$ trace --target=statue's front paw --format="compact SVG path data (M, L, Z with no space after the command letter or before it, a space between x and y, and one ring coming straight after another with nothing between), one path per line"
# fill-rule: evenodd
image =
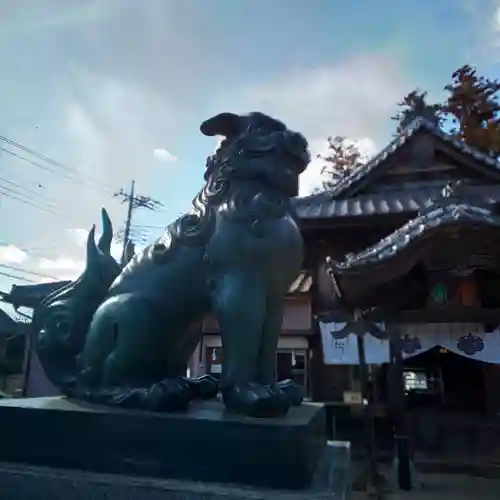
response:
M304 391L302 387L298 385L291 379L287 379L276 383L279 388L285 395L292 406L299 406L302 404L304 397Z
M210 375L204 375L197 378L189 379L191 385L194 393L194 397L198 399L210 399L214 398L218 395L219 389L219 383L217 379Z
M187 379L180 377L178 378L166 379L153 385L146 395L146 399L145 406L149 411L164 412L183 411L187 409L190 403L195 397L194 391L192 386Z
M271 418L280 417L285 416L291 404L281 391L277 391L272 388L255 384L248 384L243 386L234 385L222 391L225 406L229 411L243 415L256 418Z

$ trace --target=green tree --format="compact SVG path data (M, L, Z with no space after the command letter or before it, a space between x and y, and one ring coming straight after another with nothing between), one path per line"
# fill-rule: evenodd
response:
M350 141L343 136L336 136L328 138L328 146L326 155L317 155L325 163L322 169L322 175L324 176L323 185L323 189L327 189L331 188L341 180L349 175L355 169L364 164L366 160L356 143Z
M451 132L458 139L488 154L495 156L500 156L500 104L499 99L500 81L479 76L474 68L468 65L464 65L455 71L452 76L452 82L444 87L447 97L442 110L453 120L455 126Z
M406 95L401 102L398 103L399 112L390 119L394 120L398 122L396 133L399 134L418 117L424 118L432 122L438 126L440 126L442 122L442 105L437 103L431 104L427 104L427 92L423 92L417 89L415 89Z

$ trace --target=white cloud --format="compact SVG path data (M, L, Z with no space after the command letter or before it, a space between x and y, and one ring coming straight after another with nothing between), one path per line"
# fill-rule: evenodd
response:
M241 100L247 108L258 109L277 116L291 126L306 134L311 141L322 140L329 136L341 135L349 137L372 137L376 140L386 133L390 123L390 116L394 113L397 101L415 86L415 82L406 79L398 59L385 54L364 54L342 60L337 64L283 74L280 78L244 89L241 94Z
M79 253L84 256L84 250L86 243L89 231L88 229L78 228L68 229L67 231L72 241L76 246ZM118 262L121 258L123 248L123 244L115 239L113 239L111 245L111 249L110 253ZM101 233L96 232L95 237L96 242L99 240Z
M312 160L305 171L301 175L299 179L299 196L306 196L313 193L317 189L321 188L324 177L322 170L324 162L316 156L319 155L324 155L327 150L327 144L326 139L322 141L310 142L310 147L312 156Z
M88 229L78 228L74 228L72 229L68 229L67 231L71 239L76 245L79 249L84 248L86 243L89 231Z
M177 161L177 158L168 151L167 149L163 148L156 148L158 149L154 149L153 154L155 158L166 163L172 163Z
M58 280L74 280L79 277L85 268L86 262L85 248L89 230L81 228L73 228L66 231L68 236L61 246L63 250L56 256L39 258L36 262L37 269L45 271ZM111 255L119 262L122 252L122 243L113 239L111 246ZM101 233L96 233L95 238L97 243ZM44 279L40 282L54 281L50 279Z
M58 275L53 277L55 278L39 278L38 283L52 283L55 281L76 281L79 277L82 274L79 272L62 272L56 274Z
M314 160L301 177L300 195L304 195L321 184L321 160L316 160L315 155L324 152L326 137L339 135L354 139L371 156L376 150L375 144L383 144L388 140L393 127L390 117L394 114L397 102L415 86L415 81L411 81L406 78L399 60L388 54L369 53L350 57L333 64L288 72L275 79L254 84L240 90L230 103L226 101L227 97L213 105L214 110L227 109L238 111L260 110L283 120L289 126L305 134L309 141Z
M45 258L39 259L37 263L39 269L49 272L54 279L41 279L40 282L51 282L55 280L76 280L82 273L85 267L85 261L81 259L80 260L74 259L68 256L60 256L53 259Z
M372 157L378 152L378 147L374 140L368 137L362 138L352 141L358 148L361 154L364 161L368 161Z
M28 254L21 249L13 245L7 245L5 246L0 246L0 263L7 264L20 264L28 259Z
M66 256L62 256L54 259L43 258L39 259L38 264L39 268L41 269L59 271L75 271L80 272L84 270L85 264L85 260L76 260Z

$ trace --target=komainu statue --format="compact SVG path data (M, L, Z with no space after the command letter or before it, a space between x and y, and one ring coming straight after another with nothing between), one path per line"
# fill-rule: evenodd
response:
M221 113L201 124L201 132L208 136L221 135L223 139L215 153L207 159L203 187L194 199L192 210L169 225L160 239L137 254L122 270L110 254L112 234L111 222L103 209L103 234L96 245L92 228L87 245L87 267L79 279L48 296L35 312L33 323L37 338L37 351L49 379L67 396L100 404L157 411L176 411L185 409L193 399L215 397L220 389L226 408L230 411L253 417L272 417L285 415L290 406L301 402L300 390L289 381L275 382L275 353L282 321L284 298L288 288L300 271L304 252L301 234L293 218L290 199L298 194L298 178L310 161L307 141L301 134L291 131L281 122L256 111L247 115ZM224 353L223 367L220 382L208 376L192 379L185 377L186 364L200 340L200 329L191 326L212 312L219 323Z

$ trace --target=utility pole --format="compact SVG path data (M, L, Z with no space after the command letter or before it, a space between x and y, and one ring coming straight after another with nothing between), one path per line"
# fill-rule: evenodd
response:
M135 182L136 181L132 180L129 194L123 196L123 201L128 201L128 205L127 214L125 225L124 240L122 254L122 263L126 257L126 248L128 244L130 237L130 230L134 205L135 186Z
M130 236L132 224L133 211L138 208L144 208L153 211L161 207L162 203L148 196L138 195L135 194L135 181L132 180L129 192L127 192L122 189L113 196L121 198L122 203L128 203L127 214L123 238L123 247L121 261L123 265L127 263L127 248L130 244Z

